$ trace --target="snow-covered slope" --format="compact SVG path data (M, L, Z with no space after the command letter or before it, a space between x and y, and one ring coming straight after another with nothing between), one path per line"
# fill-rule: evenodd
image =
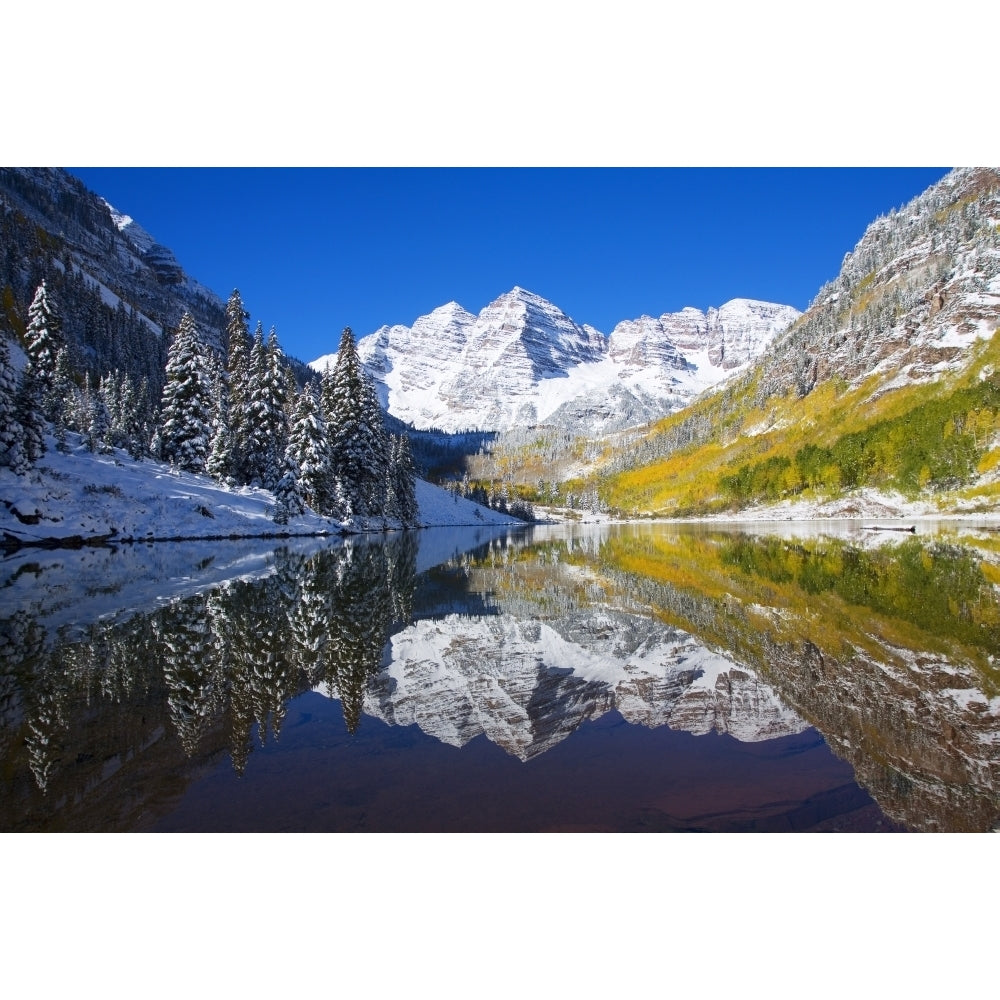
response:
M359 355L379 385L382 401L392 415L417 427L446 430L506 430L548 423L585 433L600 433L647 421L685 405L694 395L720 382L758 357L773 339L800 315L791 307L738 299L704 313L691 308L655 319L646 317L618 324L609 338L590 326L577 324L552 303L517 286L485 307L476 317L453 301L407 326L384 327L358 340ZM321 372L335 357L327 354L310 364Z
M51 540L110 538L116 541L154 539L253 537L288 533L293 535L348 532L382 528L381 518L369 525L359 520L343 523L308 513L293 518L282 528L273 522L275 502L271 491L249 487L229 488L207 477L183 472L154 460L136 462L120 449L106 455L91 453L74 434L69 434L70 453L58 452L54 438L49 438L47 452L28 476L17 477L9 468L0 468L0 539L13 546ZM522 523L418 479L416 487L420 526L508 526Z

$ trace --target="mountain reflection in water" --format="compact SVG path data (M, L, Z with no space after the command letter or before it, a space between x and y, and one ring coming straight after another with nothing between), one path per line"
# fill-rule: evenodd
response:
M250 829L990 829L998 820L998 671L1000 547L988 533L932 538L790 537L700 526L558 527L499 537L423 570L442 535L427 532L375 541L300 544L272 550L160 550L159 574L136 568L149 554L128 549L64 555L46 563L10 562L0 620L0 755L4 763L0 828L7 830Z

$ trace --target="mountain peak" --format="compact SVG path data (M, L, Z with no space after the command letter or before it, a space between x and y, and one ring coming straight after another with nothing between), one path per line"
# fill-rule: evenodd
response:
M375 379L391 414L420 428L503 430L549 422L578 431L626 427L665 415L755 357L782 325L778 313L799 314L789 307L762 303L724 306L704 313L696 309L619 324L610 339L592 326L578 324L555 304L517 284L474 315L452 300L406 326L384 327L358 341L359 356Z
M448 328L466 325L475 321L475 315L469 312L457 302L453 300L443 305L437 307L430 313L417 319L413 325L414 329L439 326L443 328Z
M516 302L551 308L555 308L553 304L542 296L515 284L509 291L499 296L492 304L499 303Z

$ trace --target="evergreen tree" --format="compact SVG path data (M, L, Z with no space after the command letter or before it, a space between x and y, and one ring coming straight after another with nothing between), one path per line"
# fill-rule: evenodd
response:
M70 393L64 412L66 425L68 429L81 433L85 433L89 425L92 391L89 373L84 372L82 388L76 388Z
M72 376L68 348L64 345L56 352L52 383L52 394L60 402L53 409L52 417L58 450L67 451L66 434L75 402L76 388Z
M9 342L4 334L0 334L0 466L8 466L18 474L23 474L28 471L29 465L24 449L23 430L17 416L18 380L10 358Z
M32 466L44 455L46 448L44 436L46 430L43 405L43 385L36 368L29 362L22 373L15 402L15 418L22 430L23 461L20 466L22 472L27 471L26 466Z
M160 427L160 444L162 459L176 464L183 470L199 473L204 471L210 443L213 409L213 400L211 380L205 361L206 350L191 314L185 313L169 350L163 394Z
M25 334L29 365L32 370L45 419L54 420L63 400L55 392L56 357L65 345L62 334L62 320L55 303L47 288L46 282L42 281L38 287L28 311L28 320Z
M209 453L206 462L206 472L219 482L235 484L237 467L230 421L230 403L228 387L228 375L216 358L212 357L210 367L210 378L212 383L214 403L213 409L214 415Z
M222 483L232 484L236 482L233 472L232 451L232 435L225 421L220 418L216 423L206 463L206 472L213 478Z
M144 417L145 409L145 393L137 390L130 376L126 373L120 376L117 388L116 405L111 409L112 425L109 440L116 447L125 448L133 459L141 459L146 453L148 433Z
M111 418L104 394L104 380L102 380L100 390L92 396L90 416L86 433L87 444L91 451L105 453L110 450L108 439L111 426Z
M391 437L386 506L386 516L400 520L404 526L415 526L418 520L419 512L415 490L415 472L409 438L406 434Z
M288 391L287 367L284 354L280 347L275 329L272 327L269 334L266 353L267 365L266 391L267 411L268 418L265 422L265 432L268 436L267 463L267 481L274 484L283 473L285 451L287 447L289 422L288 417L289 398Z
M148 378L143 378L136 393L137 404L134 410L135 451L129 450L132 457L137 459L153 452L151 440L156 430L157 418L153 408L153 402Z
M299 483L298 474L293 462L289 460L286 464L285 471L274 488L276 507L273 521L280 525L286 525L290 517L298 516L304 512L305 507Z
M246 466L248 427L248 412L250 396L250 380L249 369L251 344L247 322L249 314L244 307L238 290L234 289L226 308L227 369L228 379L228 424L229 430L232 474L237 481L243 483L249 482Z
M262 324L258 322L247 361L246 397L243 409L244 445L242 457L243 463L243 478L246 483L260 485L263 479L266 456L266 442L256 426L257 396L261 393L266 365L266 356Z
M299 394L286 451L286 462L297 470L299 486L304 501L314 512L324 515L329 514L331 463L327 435L327 428L310 385L306 385Z
M334 370L327 361L320 380L320 408L329 430L329 423L336 409L335 399L336 395L333 375Z
M333 466L343 484L345 494L353 512L362 516L382 516L385 509L386 472L388 464L388 439L373 383L361 365L352 331L348 326L343 332L335 365L324 382L324 402Z
M288 435L285 407L284 357L273 328L265 345L259 326L250 355L249 374L249 403L247 409L247 438L246 465L247 481L273 490L283 473L284 455Z

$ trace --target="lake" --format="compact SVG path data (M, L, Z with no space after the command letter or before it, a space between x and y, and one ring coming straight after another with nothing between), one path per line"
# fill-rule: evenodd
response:
M341 541L182 543L16 554L0 569L0 829L7 831L650 831L980 831L1000 823L1000 535L983 528L936 526L913 535L830 522L805 525L543 525L512 532L441 530Z

